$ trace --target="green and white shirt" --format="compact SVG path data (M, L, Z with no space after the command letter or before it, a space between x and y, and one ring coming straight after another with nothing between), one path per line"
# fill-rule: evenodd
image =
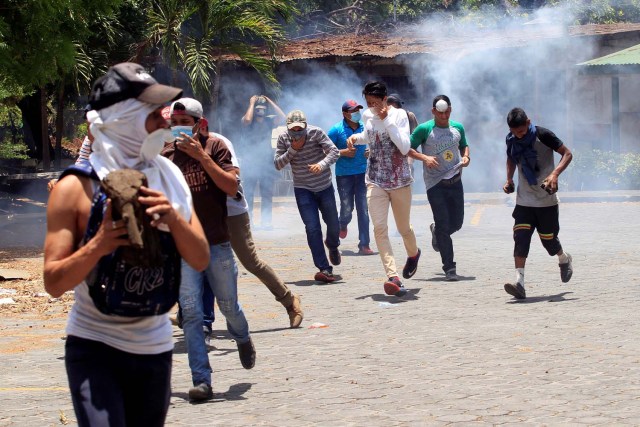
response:
M448 127L438 127L433 119L419 125L411 135L411 147L417 150L420 146L420 150L424 155L436 157L439 165L437 168L423 168L423 176L425 183L426 190L436 185L440 180L451 178L458 174L461 168L461 159L460 150L468 146L463 125L450 119Z

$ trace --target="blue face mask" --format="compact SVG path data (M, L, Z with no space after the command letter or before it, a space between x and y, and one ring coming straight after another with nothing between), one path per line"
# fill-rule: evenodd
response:
M192 126L172 126L171 129L172 135L173 133L174 138L182 137L181 133L184 133L188 135L188 136L192 136L192 132L193 130Z
M351 121L356 122L356 123L360 121L362 117L360 111L356 111L356 112L351 113Z
M306 129L303 129L298 131L288 130L288 134L289 134L291 138L295 139L299 139L305 135L306 133Z

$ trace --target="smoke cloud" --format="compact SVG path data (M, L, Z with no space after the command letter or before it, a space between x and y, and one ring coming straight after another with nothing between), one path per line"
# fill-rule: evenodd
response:
M361 92L365 82L373 80L386 81L390 92L398 92L406 102L405 109L413 111L421 122L431 119L431 101L437 94L447 94L452 100L452 119L464 124L473 162L463 173L466 192L499 192L505 179L505 137L508 132L505 116L512 107L523 107L534 123L550 129L577 154L597 148L610 149L607 142L611 132L610 82L605 78L582 77L576 64L603 54L598 36L573 36L568 33L568 25L576 21L568 7L541 8L525 17L497 17L494 10L484 9L465 19L434 16L411 28L401 30L404 35L419 35L427 40L432 53L400 55L393 60L404 66L406 75L385 76L378 73L381 69L351 60L348 65L339 65L319 60L298 60L282 63L277 73L282 87L279 92L270 92L262 86L258 79L247 79L247 74L234 74L223 76L222 95L221 123L236 145L245 143L239 124L252 95L266 93L286 112L301 108L307 115L309 123L327 130L341 119L340 105L348 98L364 103ZM637 92L637 85L621 80L621 111L637 109L630 95ZM424 192L421 165L416 164L414 174L416 192ZM572 165L561 177L561 189L567 189L572 178ZM597 187L596 183L581 182L570 188ZM628 135L623 125L621 141L630 140ZM247 167L247 159L240 166Z

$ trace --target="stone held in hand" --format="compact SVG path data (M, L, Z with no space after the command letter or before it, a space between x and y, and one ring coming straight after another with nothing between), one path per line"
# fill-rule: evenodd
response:
M140 187L148 185L147 179L143 172L132 169L123 169L110 172L101 183L102 187L112 202L112 216L114 220L123 220L126 226L128 236L131 246L123 247L123 256L128 263L147 267L154 267L161 266L163 261L162 255L159 251L159 231L151 225L150 217L145 212L146 207L139 202Z

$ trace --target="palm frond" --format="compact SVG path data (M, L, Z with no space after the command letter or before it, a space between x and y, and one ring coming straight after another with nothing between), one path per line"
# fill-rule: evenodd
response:
M185 45L184 65L188 75L195 95L211 94L211 75L217 71L211 55L212 47L207 39L198 39L188 38Z

